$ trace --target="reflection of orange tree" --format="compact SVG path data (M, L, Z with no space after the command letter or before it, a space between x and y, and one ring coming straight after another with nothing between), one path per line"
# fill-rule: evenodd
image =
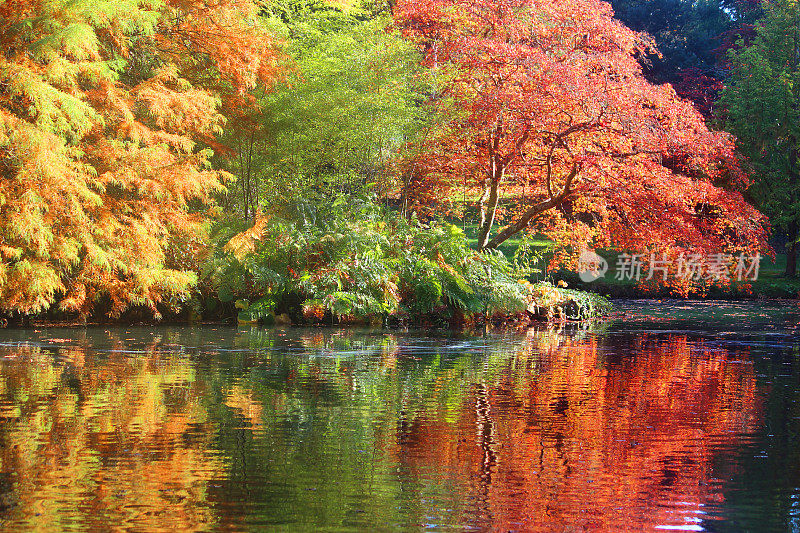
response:
M448 470L455 481L465 483L468 503L461 521L480 528L560 531L568 528L617 531L651 529L658 525L685 526L703 518L704 505L721 499L719 481L713 478L711 463L714 454L736 444L737 434L753 431L757 415L755 380L751 365L736 359L725 351L690 342L684 337L637 340L626 357L604 362L603 350L595 341L555 343L551 334L544 338L548 356L538 361L539 374L531 378L512 371L475 384L460 407L458 420L448 425L436 417L420 417L403 429L394 452L412 474L422 477L434 470ZM535 338L530 353L538 351Z
M190 361L182 355L151 350L141 355L113 353L107 357L85 357L81 348L58 348L54 354L34 347L16 347L0 364L0 397L10 400L0 403L2 450L0 454L2 473L13 473L14 495L4 497L15 505L6 518L19 527L58 531L69 529L105 529L111 524L143 531L208 529L215 522L210 506L204 505L207 480L224 476L223 461L207 452L213 430L200 400L204 387L195 381Z

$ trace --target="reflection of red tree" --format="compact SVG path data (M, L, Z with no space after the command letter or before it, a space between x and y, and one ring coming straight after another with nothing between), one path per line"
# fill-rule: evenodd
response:
M400 432L398 453L411 476L447 469L447 476L464 485L471 505L464 509L464 524L482 529L559 531L576 530L639 531L661 525L690 525L703 518L704 505L721 500L720 485L713 477L711 463L714 454L736 444L738 435L752 431L757 417L754 374L749 364L733 358L729 352L690 342L684 337L637 341L630 355L613 362L603 360L603 352L594 341L570 344L552 352L541 364L542 372L533 378L506 372L501 379L475 386L461 408L457 423L430 422L439 416L409 422Z

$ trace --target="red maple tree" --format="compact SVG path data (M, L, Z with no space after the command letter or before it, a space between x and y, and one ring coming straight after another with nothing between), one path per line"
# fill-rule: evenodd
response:
M653 85L644 78L637 57L652 47L651 41L615 20L610 5L598 0L492 0L399 0L394 9L395 21L407 37L418 43L427 63L437 74L438 85L430 103L441 119L409 162L410 184L407 189L411 204L420 210L445 204L463 191L475 197L480 214L479 247L492 249L527 227L553 238L566 252L556 259L567 260L584 247L609 247L677 253L681 251L766 250L766 218L745 202L739 191L747 181L734 152L733 138L726 133L709 131L700 113L668 85ZM493 224L502 216L506 225L492 236Z
M714 105L718 99L719 95L723 88L723 83L714 76L704 72L698 68L694 67L679 72L679 80L673 84L677 94L682 98L686 99L692 102L700 113L707 118L712 117Z

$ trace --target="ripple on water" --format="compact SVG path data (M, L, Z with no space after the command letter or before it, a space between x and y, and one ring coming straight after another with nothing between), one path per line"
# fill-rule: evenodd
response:
M663 303L650 310L642 301L619 304L628 316L611 324L478 336L324 329L147 328L20 331L0 331L0 530L240 530L275 528L291 530L572 531L741 531L782 531L799 518L800 455L793 444L800 431L800 380L794 307L759 304Z

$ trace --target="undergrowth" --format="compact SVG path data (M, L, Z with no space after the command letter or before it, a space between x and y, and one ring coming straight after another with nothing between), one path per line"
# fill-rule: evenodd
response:
M408 220L375 203L367 192L330 199L320 198L278 206L258 217L252 227L243 231L233 223L219 223L214 236L218 245L204 272L216 288L220 301L236 301L241 322L270 322L278 318L294 322L323 323L371 321L385 324L391 321L448 323L516 316L545 308L558 309L568 318L582 319L607 313L609 302L596 296L541 283L533 285L523 279L525 268L496 250L476 251L470 248L462 230L455 225L439 222L423 224L414 219Z

